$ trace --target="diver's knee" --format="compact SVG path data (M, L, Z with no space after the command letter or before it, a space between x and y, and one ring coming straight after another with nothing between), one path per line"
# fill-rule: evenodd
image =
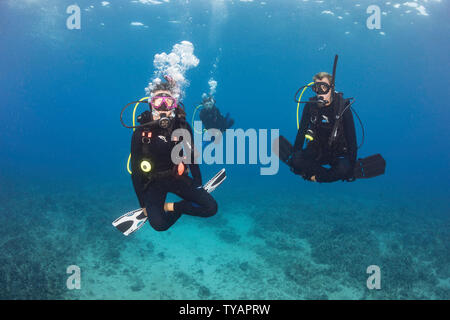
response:
M349 160L345 159L340 159L336 167L337 172L340 176L344 176L348 175L351 170L351 165Z
M291 171L292 171L296 174L302 175L307 172L311 171L312 163L312 161L305 157L303 152L299 150L299 152L294 153L289 161L288 165L291 167Z
M304 161L303 157L301 152L297 152L293 154L292 155L292 156L290 160L289 159L289 164L292 168L297 169L299 169Z
M217 201L213 200L206 208L206 216L209 217L213 216L217 213L218 209L218 206Z
M151 220L149 221L151 226L155 231L162 232L168 230L170 228L170 224L164 221L151 221Z

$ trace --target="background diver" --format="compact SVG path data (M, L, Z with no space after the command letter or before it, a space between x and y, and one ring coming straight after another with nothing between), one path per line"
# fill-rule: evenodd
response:
M279 158L288 165L294 173L300 175L306 180L317 182L333 182L339 180L353 181L358 178L369 178L384 174L386 161L378 154L362 159L357 159L357 146L355 128L352 112L352 98L348 99L343 98L343 94L335 91L335 77L337 60L336 56L332 75L325 72L320 72L313 77L314 82L300 88L297 93L303 88L302 95L306 88L310 87L317 95L306 102L295 99L299 103L306 103L303 111L294 146L289 143L284 137L280 136L279 143ZM306 147L303 148L306 139L307 141Z
M155 230L164 231L171 227L183 214L202 217L211 217L217 212L217 203L209 193L225 179L225 169L220 172L202 188L202 177L198 164L194 163L194 149L184 150L184 156L192 157L189 166L192 178L188 176L188 170L184 163L174 164L171 158L172 149L182 141L171 141L171 135L174 130L180 128L187 129L193 137L191 128L185 119L186 114L174 97L174 88L175 84L170 78L166 77L167 82L156 84L152 91L149 103L151 111L145 111L137 118L141 125L129 127L121 123L128 128L134 128L131 143L131 156L132 182L141 207L120 217L113 222L114 226L126 235L130 234L140 228L147 219ZM184 200L173 203L164 203L168 192L176 194ZM122 111L127 108L128 104Z
M215 104L215 100L213 96L205 94L203 94L202 98L202 104L198 107L202 107L202 109L199 116L206 130L213 128L217 129L223 132L227 129L232 127L235 121L229 117L229 113L227 113L225 117L221 114L219 109Z

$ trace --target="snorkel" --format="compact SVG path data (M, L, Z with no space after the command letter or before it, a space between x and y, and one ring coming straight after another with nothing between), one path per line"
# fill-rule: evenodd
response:
M332 94L333 100L334 98L336 93L335 90L335 85L336 71L338 60L338 56L336 53L333 66L332 81L331 86Z
M335 87L336 70L337 66L338 59L338 55L335 55L335 59L334 60L332 78L331 83L329 87L329 89L331 92L329 101L324 98L320 93L320 91L314 90L318 94L317 99L319 106L327 106L331 104L335 99L336 94ZM323 93L328 95L328 91Z

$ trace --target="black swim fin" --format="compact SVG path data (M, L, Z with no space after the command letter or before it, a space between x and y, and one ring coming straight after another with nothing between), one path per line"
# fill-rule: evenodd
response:
M294 150L293 151L293 147L291 144L285 137L281 136L280 136L273 142L275 142L273 146L273 152L285 163L287 163Z
M380 154L376 154L362 159L358 159L355 166L354 171L354 179L370 178L375 177L381 175L385 173L386 161Z

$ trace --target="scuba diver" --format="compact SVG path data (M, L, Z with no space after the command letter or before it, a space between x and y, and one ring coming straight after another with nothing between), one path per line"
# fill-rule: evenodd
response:
M164 231L168 229L184 214L201 217L211 217L217 213L217 203L209 193L225 180L225 170L223 169L212 179L202 187L202 178L199 166L194 160L194 147L183 148L180 152L181 159L191 158L188 166L182 161L176 165L172 160L172 150L178 144L183 142L181 137L172 142L172 132L180 128L188 130L192 139L192 129L186 121L182 103L177 101L174 97L174 90L176 85L172 79L166 76L167 82L155 84L147 101L142 99L136 103L148 102L150 110L142 113L137 119L141 125L126 126L122 119L123 112L131 103L122 110L121 121L125 127L134 129L131 141L131 153L129 159L131 166L131 179L141 208L127 213L115 220L112 224L123 233L127 235L138 230L147 219L155 231ZM169 191L184 199L178 202L172 203L164 202ZM187 175L190 170L192 178Z
M206 130L213 128L217 129L223 132L227 129L232 127L234 123L234 120L230 118L229 113L227 113L225 117L220 113L220 111L215 104L215 99L210 95L203 94L202 98L202 102L196 109L202 106L202 109L199 116Z
M338 56L336 54L333 70L333 76L325 72L320 72L313 77L314 82L302 87L297 91L295 99L298 104L305 103L295 142L293 147L282 135L278 141L279 150L274 150L283 162L287 164L295 174L301 175L305 180L316 182L353 181L360 178L369 178L384 174L386 163L380 154L357 160L357 145L355 127L352 112L355 112L351 107L354 102L353 98L344 99L343 94L335 91L335 79ZM309 87L317 94L308 101L300 101L304 92ZM364 129L358 115L355 113L361 124L364 140ZM303 89L298 100L297 95ZM306 147L303 148L306 139L307 141Z

